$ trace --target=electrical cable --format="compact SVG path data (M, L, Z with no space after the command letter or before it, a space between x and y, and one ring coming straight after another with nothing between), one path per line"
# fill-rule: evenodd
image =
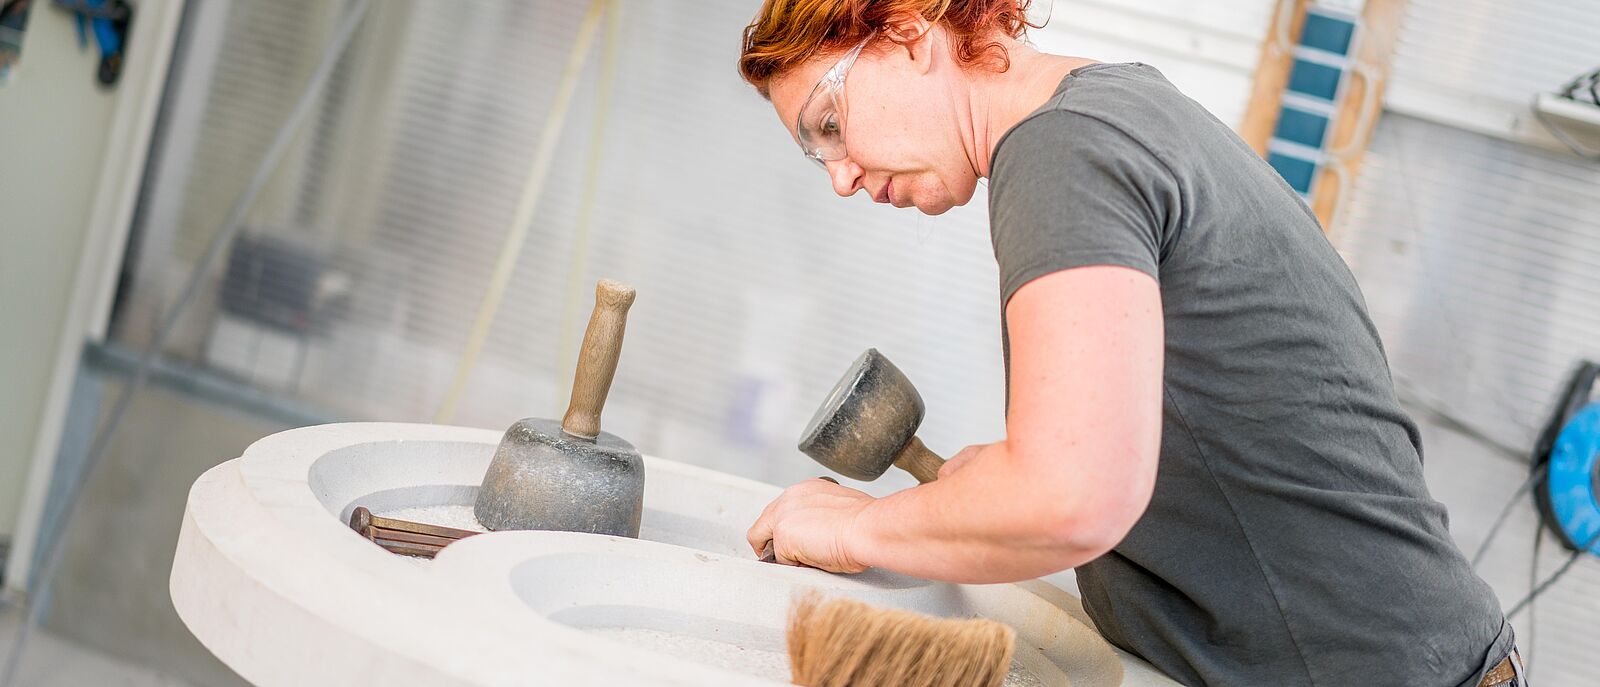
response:
M1543 522L1537 522L1534 534L1530 559L1529 576L1529 589L1533 588L1538 577L1539 560L1544 536ZM1523 655L1524 673L1531 669L1532 659L1537 627L1536 606L1530 602L1528 614L1528 651Z
M1418 385L1402 375L1394 374L1394 386L1397 397L1403 404L1424 412L1429 418L1444 428L1453 431L1481 444L1520 464L1526 465L1529 461L1526 449L1520 449L1503 443L1490 436L1487 432L1476 427L1446 410L1420 392ZM1451 319L1445 314L1446 321Z
M1537 633L1536 598L1563 574L1600 538L1600 532L1570 557L1560 569L1542 584L1535 585L1538 575L1538 564L1544 524L1536 521L1530 560L1530 594L1514 606L1505 616L1508 621L1525 607L1528 611L1525 642L1521 651L1525 675L1531 676L1533 657ZM1396 376L1397 395L1408 396L1403 401L1426 414L1435 422L1478 442L1519 463L1526 463L1527 458L1523 452L1501 443L1430 401ZM1522 497L1531 491L1549 471L1549 461L1541 461L1507 500L1471 559L1471 567L1476 571L1499 532ZM1536 455L1547 452L1555 438L1548 426L1536 443L1534 451ZM1583 371L1574 377L1573 385L1582 384ZM1576 407L1569 407L1563 412L1570 414ZM1566 396L1573 395L1570 388Z
M125 416L133 397L146 383L153 363L191 301L195 298L206 275L241 228L247 212L286 152L292 140L328 81L339 58L343 55L370 6L370 0L352 0L352 6L337 26L323 56L290 113L271 142L246 186L195 266L178 297L162 318L150 341L139 356L132 378L120 391L106 420L97 431L82 465L62 494L63 514L57 536L45 544L43 565L29 581L28 612L12 641L0 680L0 687L10 687L14 684L21 658L29 637L41 620L52 580L64 560L65 545L77 501L88 479L104 456L111 438Z
M1600 529L1583 544L1583 545L1573 552L1558 570L1535 587L1507 613L1507 619L1512 618L1535 601L1539 596L1558 580L1586 553L1596 544L1600 542Z
M1548 469L1547 462L1534 469L1529 477L1522 483L1508 500L1491 526L1484 540L1474 554L1471 560L1471 567L1476 570L1499 531L1522 496L1530 492L1534 485L1544 476Z

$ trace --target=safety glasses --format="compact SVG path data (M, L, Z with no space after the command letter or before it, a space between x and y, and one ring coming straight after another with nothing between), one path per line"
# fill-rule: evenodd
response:
M806 156L825 168L826 162L841 160L846 156L844 136L845 116L845 80L858 55L871 39L870 35L847 53L823 75L800 109L796 123L796 135L803 152Z

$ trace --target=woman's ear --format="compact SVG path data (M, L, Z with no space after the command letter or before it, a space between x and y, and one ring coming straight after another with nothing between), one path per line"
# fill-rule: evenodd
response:
M931 51L934 42L926 39L933 33L934 26L918 12L902 12L896 14L884 25L883 29L889 39L906 50L909 60L918 65L919 71L926 72L931 64Z

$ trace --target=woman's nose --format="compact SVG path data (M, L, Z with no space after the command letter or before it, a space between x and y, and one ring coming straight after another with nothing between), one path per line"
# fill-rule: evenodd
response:
M862 187L862 179L865 171L858 165L847 158L843 160L830 161L825 164L836 193L842 197L849 197Z

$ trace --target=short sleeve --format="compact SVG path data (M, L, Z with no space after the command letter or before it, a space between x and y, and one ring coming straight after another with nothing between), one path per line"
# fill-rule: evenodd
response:
M1126 132L1093 116L1060 109L1038 112L1012 129L1002 140L993 159L989 197L991 234L1001 279L1002 305L1027 282L1057 271L1089 265L1118 265L1136 269L1158 279L1163 248L1176 230L1181 218L1181 197L1178 184L1168 165Z

